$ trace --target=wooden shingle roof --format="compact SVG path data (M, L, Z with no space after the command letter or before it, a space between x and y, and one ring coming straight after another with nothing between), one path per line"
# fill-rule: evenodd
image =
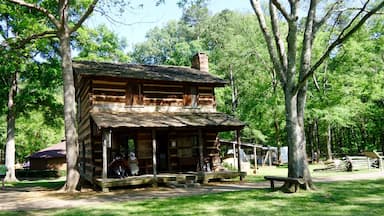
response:
M224 113L173 113L169 112L165 113L158 112L154 113L119 113L97 112L92 112L91 115L96 124L100 128L117 128L121 127L132 128L166 128L197 127L209 127L213 129L217 129L223 131L238 129L244 128L245 124L233 117Z
M141 80L166 81L171 82L183 82L192 83L209 84L217 86L223 86L228 83L224 80L207 72L204 72L193 68L176 66L150 65L131 64L113 63L102 62L86 61L73 61L73 65L74 73L83 76L97 76L104 77L123 78Z

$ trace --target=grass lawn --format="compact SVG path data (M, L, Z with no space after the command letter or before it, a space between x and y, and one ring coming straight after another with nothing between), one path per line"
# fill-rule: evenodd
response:
M51 179L31 180L24 180L17 182L6 183L5 185L6 187L23 188L33 188L45 190L55 190L61 188L65 183L65 178L58 178L56 179Z
M287 165L283 165L285 166L275 167L276 166L270 167L266 166L264 167L260 167L257 171L256 175L247 175L245 179L246 181L251 182L256 182L265 181L264 178L265 175L280 176L287 176L288 172ZM365 169L351 172L330 170L318 171L314 172L313 170L316 169L323 168L326 166L324 165L318 164L312 165L312 163L309 167L311 174L312 177L316 177L337 176L348 175L352 174L363 173L380 172L380 170L378 169L370 169L372 170Z
M140 201L134 201L114 203L106 203L101 205L67 209L56 209L40 211L17 212L7 211L0 212L0 215L81 215L87 216L90 215L207 215L211 216L222 215L308 215L312 216L317 215L380 215L384 212L384 179L379 180L324 183L318 183L319 190L314 192L304 192L293 194L286 194L279 192L272 192L268 189L263 189L235 192L228 192L217 194L199 195L184 197L161 199L151 199Z

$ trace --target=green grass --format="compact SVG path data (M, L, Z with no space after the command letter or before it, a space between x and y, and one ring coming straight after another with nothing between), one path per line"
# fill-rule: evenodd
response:
M288 175L288 171L287 166L274 167L270 167L266 166L265 167L261 167L257 170L256 175L247 175L245 179L246 181L251 182L257 182L264 181L264 176L266 175L279 176L286 176ZM311 176L314 177L338 176L354 174L361 173L380 172L380 170L378 169L373 169L369 170L367 169L350 172L344 171L336 171L332 170L318 171L314 172L313 170L315 169L324 168L325 166L326 165L317 164L313 165L309 165L309 168L311 172Z
M65 179L63 178L58 178L56 179L50 179L30 180L24 180L16 182L6 183L5 185L6 187L21 188L31 188L29 189L38 188L44 190L54 190L60 188L64 185L65 181Z
M300 215L307 216L320 215L324 216L345 215L381 215L384 210L384 179L380 180L340 182L336 183L318 183L319 190L312 192L304 192L292 194L286 194L279 192L272 192L268 189L263 189L235 192L228 192L216 194L198 195L183 197L160 199L151 199L140 201L135 201L111 203L106 203L101 205L67 209L59 209L39 211L18 212L6 211L0 212L0 215L76 215L82 216L95 215L206 215L212 216L221 215Z
M54 215L79 215L81 216L98 215L207 215L211 216L222 215L295 215L312 216L317 215L326 216L349 215L381 215L384 210L384 179L378 180L351 181L343 182L321 183L315 183L319 190L310 192L303 191L293 194L286 194L277 191L273 192L269 189L258 189L245 191L231 192L227 192L216 194L196 195L183 197L167 198L156 198L137 201L115 202L107 202L101 205L87 206L76 208L62 208L47 210L21 211L1 211L0 216L4 215L45 215L49 216ZM64 184L64 180L56 180L24 181L12 184L13 187L40 187L48 189L57 188ZM274 175L287 176L287 167L280 167L278 168L265 168L259 169L257 175L251 175L246 177L246 181L255 182L263 181L263 175ZM328 171L324 172L315 172L311 174L314 176L327 176L351 174L350 172L337 172ZM311 169L316 168L311 165ZM365 170L359 172L369 172Z

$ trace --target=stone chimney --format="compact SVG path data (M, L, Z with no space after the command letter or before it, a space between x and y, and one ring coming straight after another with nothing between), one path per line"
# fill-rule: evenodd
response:
M209 72L208 62L208 58L207 54L200 52L196 54L195 54L192 59L192 68L205 72Z

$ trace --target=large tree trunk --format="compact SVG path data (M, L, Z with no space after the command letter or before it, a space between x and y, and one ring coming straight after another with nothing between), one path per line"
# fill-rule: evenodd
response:
M304 189L314 189L314 187L308 167L307 155L306 152L306 143L304 129L303 120L299 119L304 115L298 114L301 112L298 108L298 95L292 95L290 90L285 90L285 97L286 125L288 149L288 177L297 178L303 178L305 181ZM295 185L291 183L287 183L283 186L283 190L289 192L295 192Z
M307 128L307 130L306 137L308 141L308 145L310 149L311 161L312 164L316 163L315 162L315 158L313 140L313 124L311 124L305 128Z
M17 80L18 74L16 71L12 79L11 85L8 96L8 102L7 125L7 129L6 148L5 163L7 170L6 175L4 179L5 182L13 182L18 181L15 174L15 122L16 118L15 109L14 99L16 95L17 91Z
M328 124L327 133L327 159L328 161L332 161L333 160L332 153L332 146L331 148L332 136L331 126L332 125Z
M318 119L315 119L314 124L314 137L316 141L316 148L317 160L317 164L320 160L321 154L320 139L318 123Z
M277 157L278 163L280 166L282 162L281 155L281 151L280 134L280 130L279 123L277 117L276 110L274 110L274 121L275 137L275 141L277 148Z
M64 90L64 109L65 131L66 147L67 169L67 174L66 185L64 186L64 190L70 192L75 192L79 181L80 175L78 169L78 136L76 128L75 96L74 79L72 65L71 53L70 44L70 36L68 32L64 30L59 36L60 42L60 52L62 59L62 70Z

